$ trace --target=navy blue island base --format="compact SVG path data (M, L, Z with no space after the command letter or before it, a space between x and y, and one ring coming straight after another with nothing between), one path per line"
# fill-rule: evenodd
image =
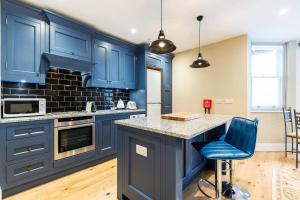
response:
M180 137L157 133L157 132L117 122L117 173L117 194L119 200L148 200L152 199L163 200L178 200L182 199L183 190L201 171L208 163L206 159L200 155L194 146L214 140L218 140L225 133L228 120L211 127L200 133L188 139Z

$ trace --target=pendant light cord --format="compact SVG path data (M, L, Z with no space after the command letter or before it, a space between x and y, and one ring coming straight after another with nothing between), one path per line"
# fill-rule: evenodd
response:
M161 31L162 29L162 0L161 1Z
M199 45L198 50L199 52L197 53L200 53L200 24L201 22L199 20Z

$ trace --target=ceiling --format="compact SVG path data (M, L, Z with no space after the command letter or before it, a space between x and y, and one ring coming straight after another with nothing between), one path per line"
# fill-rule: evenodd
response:
M173 41L177 47L176 53L178 52L197 47L198 41L198 25L195 17L200 14L204 15L204 19L201 26L201 45L212 43L238 35L247 33L252 41L257 42L282 42L290 40L300 40L300 0L163 0L163 28L167 38ZM102 31L136 44L144 42L149 42L156 39L160 28L160 0L65 0L22 0L22 1L66 15L88 24ZM136 29L136 34L131 33L132 28Z

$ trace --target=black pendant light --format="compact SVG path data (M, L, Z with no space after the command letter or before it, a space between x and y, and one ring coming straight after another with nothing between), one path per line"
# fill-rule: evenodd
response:
M161 1L161 29L158 36L158 39L152 42L149 48L149 49L152 53L159 54L164 54L174 52L172 51L176 50L176 47L172 41L166 39L165 36L164 31L162 29L162 0Z
M195 68L204 68L210 66L209 62L203 58L201 53L200 50L200 25L203 18L203 16L198 16L197 19L199 22L199 46L198 57L190 66L190 67Z

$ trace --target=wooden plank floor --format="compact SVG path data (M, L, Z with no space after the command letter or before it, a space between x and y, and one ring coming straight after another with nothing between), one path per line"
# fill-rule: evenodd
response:
M116 194L117 190L116 181L116 159L104 163L78 172L45 184L4 199L7 200L79 200L116 200ZM272 186L272 172L274 168L295 168L295 160L290 155L289 159L284 157L284 153L278 152L257 152L254 157L248 160L236 162L235 167L234 182L239 185L247 189L252 195L251 200L260 200L262 199L271 200ZM195 180L184 192L184 199L189 200L197 200L206 199L199 193ZM207 171L200 175L203 176L213 178L212 173Z

